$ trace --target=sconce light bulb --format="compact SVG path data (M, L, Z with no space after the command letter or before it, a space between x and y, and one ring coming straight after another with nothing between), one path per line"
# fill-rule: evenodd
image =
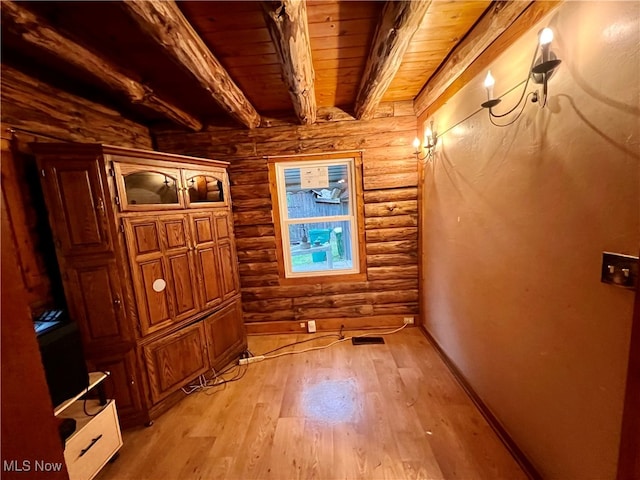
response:
M484 84L485 88L489 88L494 86L495 82L495 81L489 70L485 79Z
M545 28L541 31L539 39L542 56L542 62L546 62L550 60L550 45L553 39L553 31L549 28Z
M493 87L495 83L495 81L489 70L488 72L484 82L484 86L485 86L487 93L487 100L491 100L493 97Z
M431 146L432 144L433 134L431 128L427 127L425 131L425 137L424 144L428 146Z
M539 41L540 45L543 46L550 44L553 40L554 37L553 32L550 28L547 27L542 30L540 34Z
M419 150L420 144L420 140L416 137L413 142L413 146L415 151L418 152Z

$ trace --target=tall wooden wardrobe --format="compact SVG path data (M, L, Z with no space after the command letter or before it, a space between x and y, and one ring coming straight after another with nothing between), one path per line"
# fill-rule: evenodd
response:
M220 369L246 348L246 336L243 324L228 177L225 162L97 144L38 144L32 146L36 155L70 315L78 323L89 369L111 371L114 396L122 425L147 423L183 396L181 388L198 376L212 369Z

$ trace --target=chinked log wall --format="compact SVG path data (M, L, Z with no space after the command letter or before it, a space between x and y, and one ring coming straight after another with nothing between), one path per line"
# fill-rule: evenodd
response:
M359 122L338 109L319 109L317 123L308 127L273 121L274 126L251 130L225 129L219 128L197 133L158 132L156 138L158 150L226 160L232 162L229 168L245 322L250 333L265 332L301 331L300 321L316 320L320 329L357 328L401 325L405 316L416 316L418 311L417 222L417 167L411 145L416 129L416 119L411 102L381 104L372 120ZM367 281L344 283L326 278L316 284L281 286L279 281L266 156L329 152L364 149L363 175L367 265Z
M124 118L114 110L65 92L37 80L3 63L1 71L2 76L1 103L1 136L3 213L8 218L21 275L21 280L27 293L27 301L34 312L52 305L54 301L50 276L57 278L55 272L51 272L51 261L46 256L56 257L53 248L43 244L52 241L42 234L48 229L48 222L44 206L33 198L40 188L34 159L27 143L42 140L47 141L51 140L107 143L115 145L151 149L151 138L147 128Z

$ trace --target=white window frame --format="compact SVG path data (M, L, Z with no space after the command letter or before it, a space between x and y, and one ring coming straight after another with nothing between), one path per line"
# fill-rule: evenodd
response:
M333 154L330 158L320 158L316 160L300 159L274 160L273 164L274 168L276 189L273 193L277 194L278 214L274 220L280 225L275 225L279 232L284 277L288 279L309 277L316 278L320 276L328 277L358 274L362 273L360 235L361 222L359 220L360 212L358 195L362 190L356 185L359 178L356 169L360 167L354 155L334 156ZM287 190L285 183L285 169L340 165L347 165L349 196L349 214L330 216L297 218L289 219L288 214ZM309 224L323 222L340 222L347 221L351 223L350 234L351 268L294 272L289 229L289 225L302 224Z

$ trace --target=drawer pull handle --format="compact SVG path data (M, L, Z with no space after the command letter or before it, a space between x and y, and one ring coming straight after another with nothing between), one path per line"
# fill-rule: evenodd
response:
M82 449L79 455L79 458L86 454L102 437L104 435L100 434L99 436L93 439L92 440L91 442L86 448Z

